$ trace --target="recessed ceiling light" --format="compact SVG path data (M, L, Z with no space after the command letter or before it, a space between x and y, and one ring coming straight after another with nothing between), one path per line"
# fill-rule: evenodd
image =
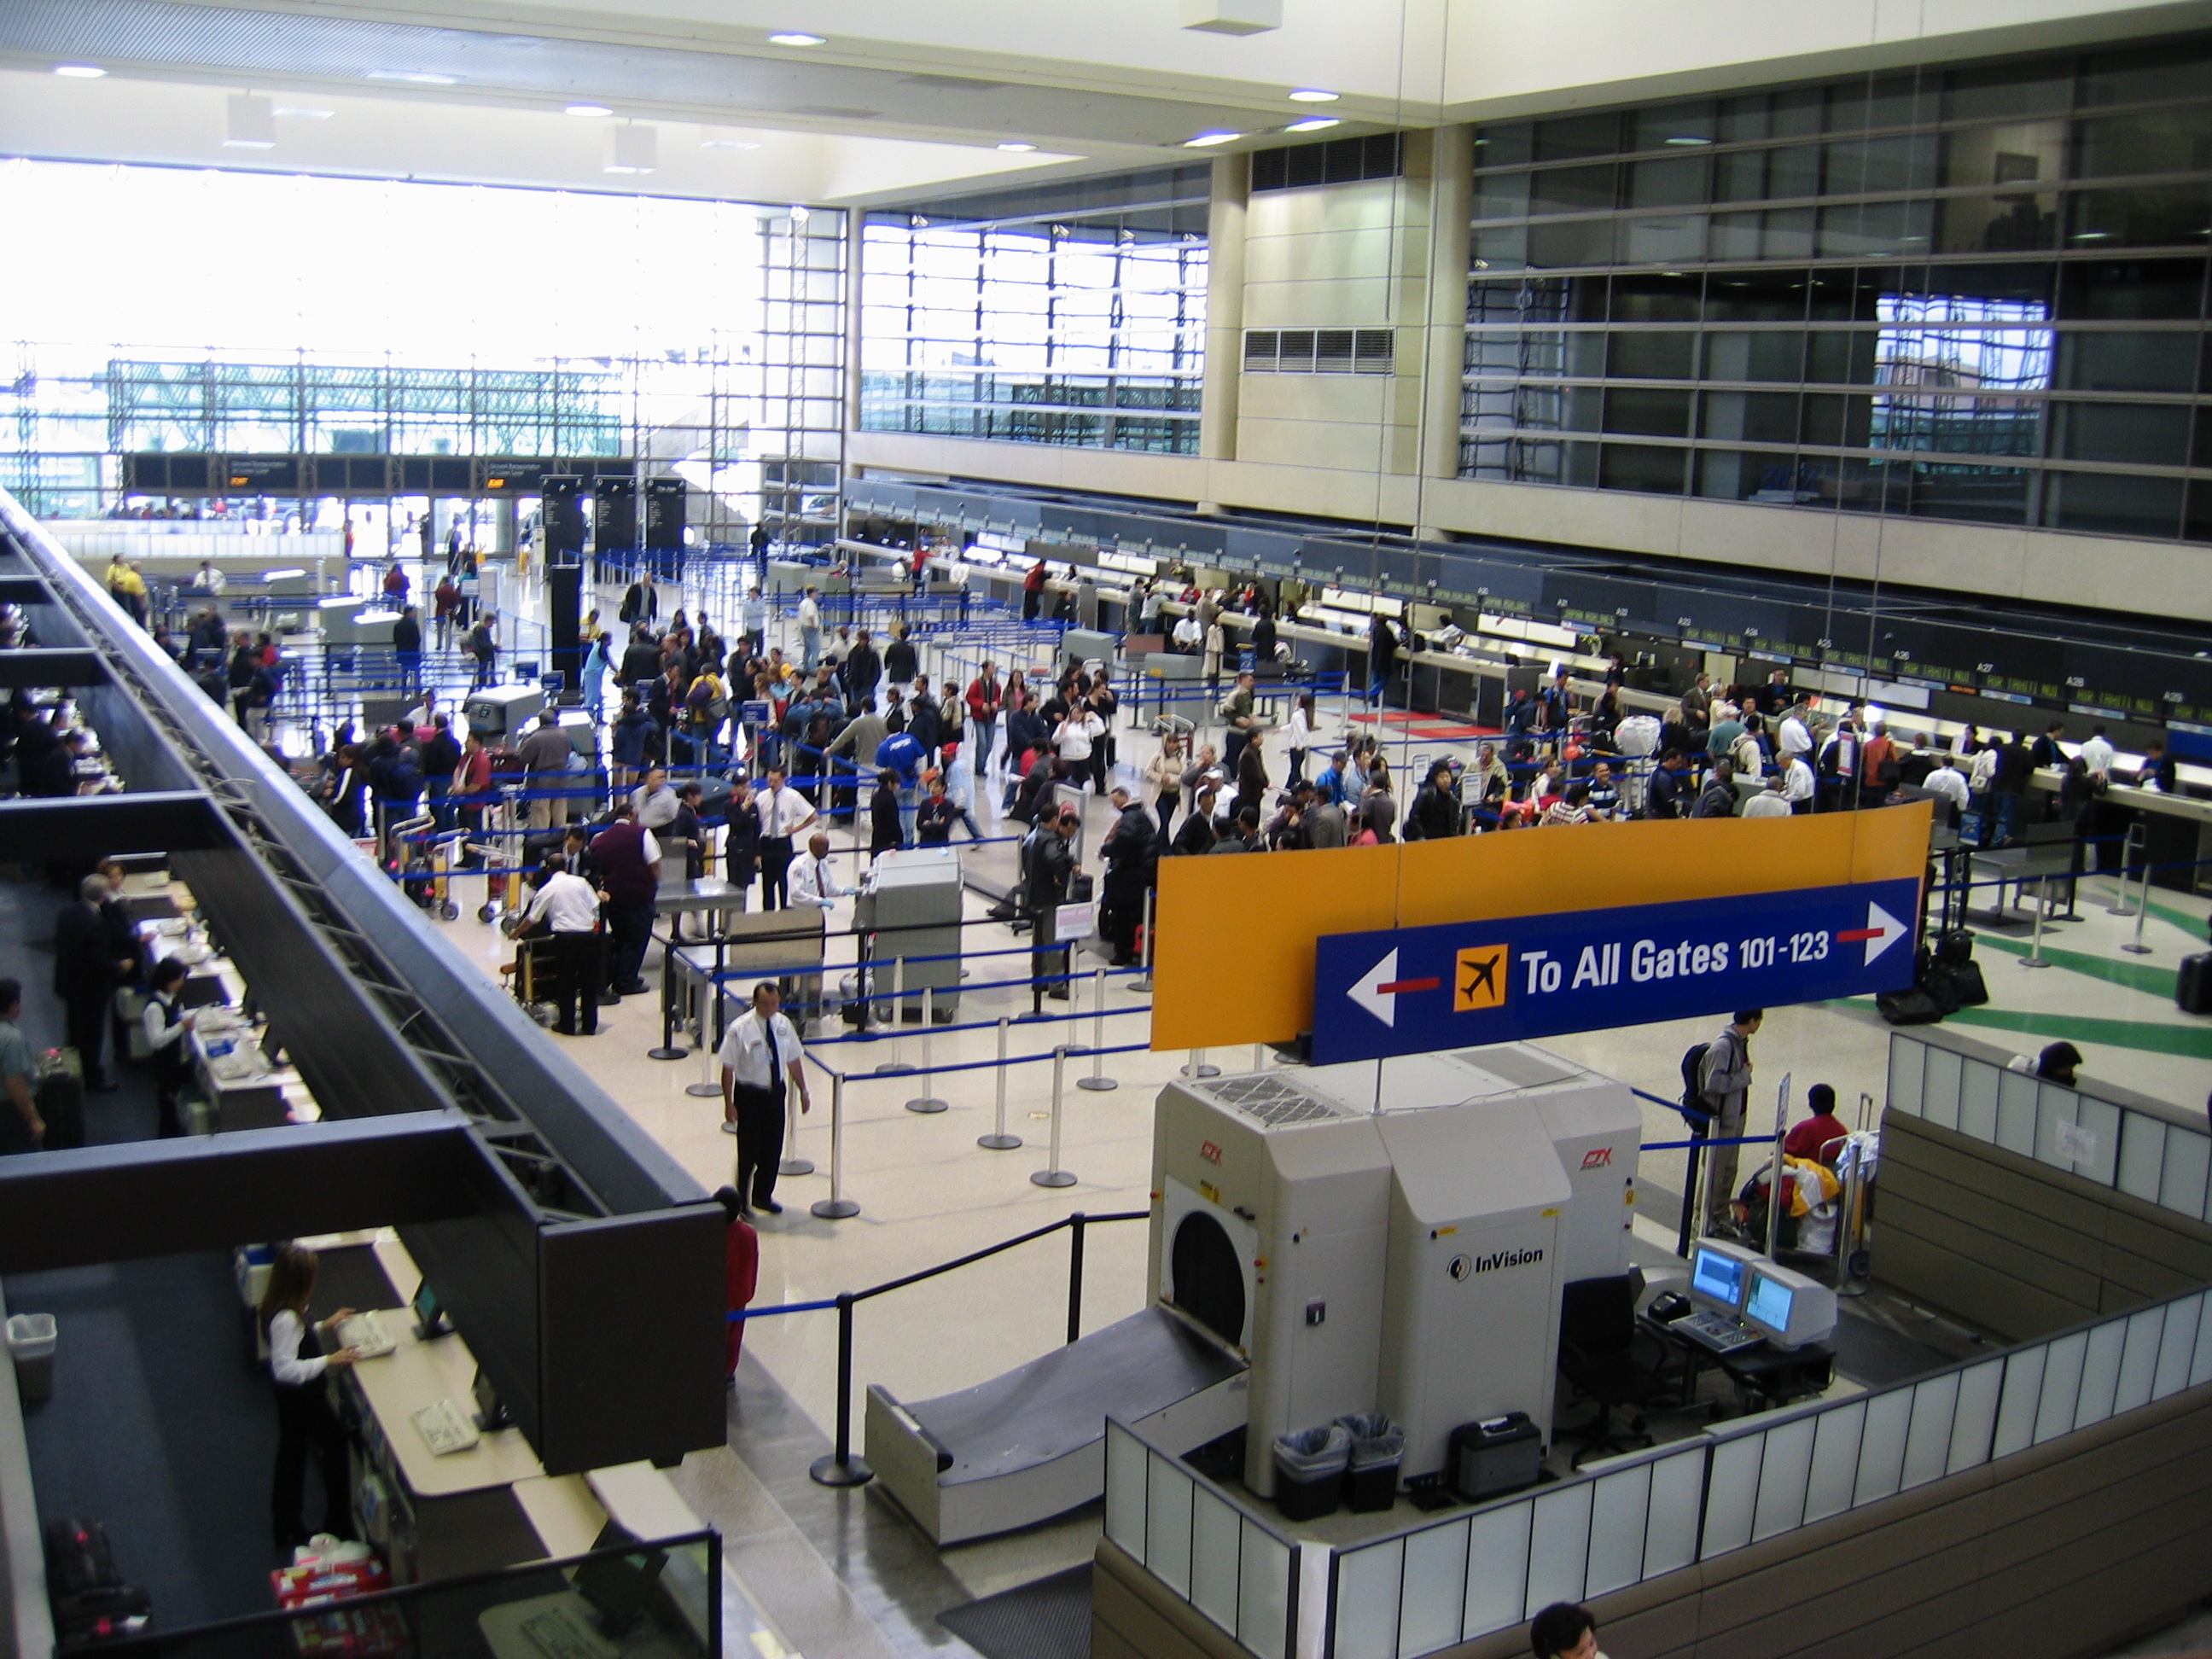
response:
M1030 153L1035 151L1036 148L1035 144L1024 142L1006 142L999 143L996 147L1000 151L1010 153Z
M58 76L70 78L94 79L104 77L107 72L103 67L88 64L64 64L54 67L53 73Z
M278 106L273 111L276 117L318 120L331 118L335 112L329 109L307 107Z
M394 82L422 85L449 86L459 83L459 76L436 73L375 70L368 72L365 78L378 81Z
M1289 125L1283 130L1293 133L1304 133L1324 130L1341 124L1340 118L1311 118Z
M1315 88L1304 88L1292 91L1288 94L1290 100L1304 103L1322 103L1338 100L1340 94L1335 92Z
M1709 145L1713 140L1705 137L1684 135L1668 137L1663 143L1669 146L1699 146Z
M602 118L611 116L613 112L611 107L596 103L572 103L564 106L564 112L570 116L582 118Z
M789 46L813 46L825 44L825 38L805 32L778 32L768 35L769 43Z
M1242 132L1225 131L1211 131L1200 133L1184 142L1183 147L1191 148L1212 147L1237 141L1244 136Z
M720 149L743 151L757 150L760 146L757 143L729 137L711 136L701 138L699 144L700 149Z

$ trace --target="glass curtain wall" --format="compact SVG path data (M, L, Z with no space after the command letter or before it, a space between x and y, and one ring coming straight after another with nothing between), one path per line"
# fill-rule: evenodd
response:
M861 428L1186 454L1197 453L1205 326L1208 167L1194 167L994 194L907 212L868 214L862 233L863 294Z
M123 510L121 455L149 452L629 461L683 476L710 497L692 520L706 534L738 540L761 513L795 519L836 498L837 418L843 323L838 282L846 215L819 212L794 235L789 211L735 203L15 161L0 164L0 211L28 252L0 270L0 481L42 516L84 519ZM204 501L199 512L336 523L347 502ZM389 518L430 510L427 501L393 501ZM800 500L782 500L787 479L806 486Z
M1478 131L1462 476L2160 538L2212 540L2212 365L2205 336L2207 244L2212 234L2212 40L2202 36L2114 51L1898 72L1706 100L1492 126Z

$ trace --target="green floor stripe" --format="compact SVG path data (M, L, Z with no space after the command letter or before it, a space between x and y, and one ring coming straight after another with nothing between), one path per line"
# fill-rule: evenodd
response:
M2153 900L2148 908L2150 916L2176 927L2193 939L2206 939L2206 920L2192 914Z
M2056 967L2164 999L2173 995L2176 975L2174 969L2131 961L2117 960L2085 952L2054 947L2045 944L2041 955ZM2032 951L2029 944L1984 933L1976 934L1976 943L2025 959Z
M1962 1009L1948 1017L1948 1022L2022 1032L2049 1040L2062 1039L2212 1060L2212 1024L2183 1025L2071 1016L1984 1007Z

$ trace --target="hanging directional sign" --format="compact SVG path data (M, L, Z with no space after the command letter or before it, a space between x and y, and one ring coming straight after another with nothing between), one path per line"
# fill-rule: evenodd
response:
M1322 937L1317 942L1312 1054L1315 1064L1328 1064L1869 994L1909 986L1913 974L1912 922L1920 904L1919 883L1905 879Z

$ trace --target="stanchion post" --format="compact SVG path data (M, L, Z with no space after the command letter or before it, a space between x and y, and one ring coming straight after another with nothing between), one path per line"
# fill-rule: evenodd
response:
M2136 907L2130 905L2129 897L2131 865L2138 861L2144 844L2144 825L2139 822L2129 825L2124 840L2117 903L2108 907L2107 914L2125 918L2135 913Z
M2151 884L2151 866L2147 855L2147 846L2143 853L2135 909L2135 925L2132 939L2120 947L2129 954L2141 955L2150 954L2150 948L2142 942L2145 921L2148 908L2148 890Z
M1070 1216L1071 1246L1066 1341L1072 1345L1080 1338L1086 1218L1085 1212L1079 1211Z
M1063 1188L1075 1184L1076 1176L1060 1168L1064 1066L1068 1050L1065 1044L1053 1050L1053 1085L1048 1169L1032 1173L1030 1179L1034 1184L1050 1188Z
M835 1449L832 1455L816 1460L810 1467L810 1477L817 1483L832 1487L858 1486L873 1479L873 1471L864 1461L853 1455L850 1443L854 1297L848 1292L839 1292L836 1300L839 1325L838 1376L838 1400L836 1415Z
M1086 1091L1101 1092L1115 1090L1118 1085L1115 1079L1105 1076L1103 1072L1103 1021L1106 971L1102 969L1096 970L1094 977L1094 1011L1092 1052L1093 1071L1090 1076L1078 1079L1078 1086Z
M921 1074L924 1080L924 1093L905 1103L906 1110L927 1115L945 1112L950 1103L935 1094L933 1085L933 987L925 986L922 991L922 1066Z
M2038 879L2038 892L2030 955L2021 960L2020 966L2029 969L2047 969L2051 963L2042 957L2040 949L2045 918L2049 906L2048 876Z
M830 1179L831 1196L811 1206L810 1212L820 1219L846 1219L860 1212L860 1205L842 1194L843 1073L832 1073Z
M891 1059L878 1064L875 1069L878 1075L904 1074L915 1069L903 1060L903 975L904 959L902 955L893 960L893 989L890 1005L890 1018L894 1033Z
M665 945L661 994L663 1010L663 1032L660 1045L648 1050L648 1057L661 1061L679 1060L687 1057L688 1051L674 1044L676 986L675 963L678 944L672 937ZM587 994L596 995L596 986Z
M1019 1137L1009 1134L1006 1130L1006 1098L1008 1017L1001 1016L998 1022L998 1062L995 1071L995 1107L994 1132L978 1138L978 1146L989 1150L1009 1150L1019 1147L1023 1144Z
M1194 1080L1216 1077L1221 1074L1219 1067L1206 1063L1205 1058L1206 1050L1201 1048L1190 1050L1191 1058L1180 1070L1182 1076Z
M1125 988L1132 993L1148 994L1152 990L1152 971L1155 946L1156 889L1147 888L1145 896L1144 929L1145 946L1142 959L1142 971Z

